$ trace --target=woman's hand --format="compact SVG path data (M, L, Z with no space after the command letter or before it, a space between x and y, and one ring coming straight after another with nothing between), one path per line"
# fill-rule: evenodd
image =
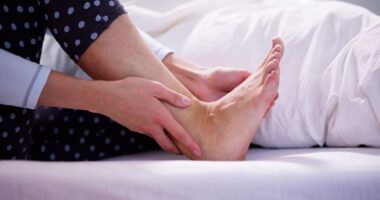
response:
M163 62L168 68L189 90L198 98L203 101L211 102L219 99L232 90L236 87L252 74L246 70L223 67L208 68L201 66L176 55L172 53L164 58Z
M191 104L190 99L166 87L162 84L158 82L136 77L130 77L117 81L109 81L101 82L98 89L100 96L98 97L100 104L97 105L94 111L108 116L117 122L127 127L133 131L145 134L155 139L162 148L166 151L179 154L180 152L174 144L167 134L171 135L191 150L196 152L200 152L200 148L187 132L173 117L161 101L168 103L176 107L183 108Z
M67 76L58 72L52 71L42 92L38 101L38 105L50 106L74 109L87 110L105 115L134 131L148 135L155 139L164 150L175 153L180 153L167 134L169 134L194 152L199 152L199 155L194 155L200 157L200 148L181 125L175 120L163 104L162 101L170 104L176 107L183 108L189 106L191 102L186 96L181 95L157 82L140 78L130 77L117 81L89 81Z
M204 101L209 101L207 102L215 101L219 99L231 91L240 84L247 78L252 74L245 70L240 69L236 69L224 67L216 67L214 68L206 68L197 70L196 72L198 75L196 87L191 90L195 96Z

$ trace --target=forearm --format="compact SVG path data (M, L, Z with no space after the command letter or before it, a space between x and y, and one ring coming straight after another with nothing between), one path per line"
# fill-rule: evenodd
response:
M119 80L128 77L139 77L160 82L169 88L187 96L193 98L193 96L175 77L149 49L143 41L136 28L127 15L123 15L114 21L111 25L85 52L79 60L79 64L83 70L93 78L100 80Z
M38 105L57 107L85 110L92 111L96 111L97 105L100 102L98 98L100 96L98 93L97 84L100 82L94 81L89 81L67 76L58 72L52 71L49 76L45 86L44 87L38 101Z

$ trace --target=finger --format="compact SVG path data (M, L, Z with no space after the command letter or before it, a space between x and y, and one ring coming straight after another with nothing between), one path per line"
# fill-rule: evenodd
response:
M179 154L180 152L170 138L167 136L162 128L158 126L154 129L150 131L150 134L164 151L176 154Z
M243 81L248 78L251 74L250 72L245 70L241 70L240 72L241 74L242 79L243 77Z
M183 154L180 149L179 147L178 149L178 147L173 139L170 135L170 133L169 133L163 128L161 129L163 129L165 134L170 140L176 148L177 149L177 153L174 153L178 155L183 155Z
M163 116L159 122L168 132L168 134L169 134L191 151L193 155L199 158L201 157L201 150L199 146L188 133L172 116L166 109L162 112Z
M251 73L245 70L230 70L226 72L226 73L223 77L222 83L224 83L225 84L221 85L221 91L226 92L228 92L227 93L231 91L247 79L251 74Z
M168 88L162 84L157 82L155 86L154 92L154 96L159 99L165 101L170 104L177 107L186 107L190 105L191 104L191 100L186 96L179 93L169 88Z

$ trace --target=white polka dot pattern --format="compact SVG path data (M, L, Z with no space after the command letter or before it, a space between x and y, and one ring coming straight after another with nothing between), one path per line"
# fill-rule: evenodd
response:
M74 43L75 43L75 46L79 46L80 44L80 40L78 39L76 39Z
M7 138L8 136L8 132L4 131L2 134L3 139L4 138Z
M94 3L94 5L98 7L99 5L100 7L100 1L99 0L95 0Z
M81 29L85 26L85 22L84 21L80 21L78 24L78 28Z
M57 10L55 13L54 11L54 18L57 19L59 18L60 14Z
M22 13L24 9L23 8L20 4L18 7L17 5L17 11L20 13Z
M10 42L6 41L5 43L4 41L4 46L6 49L10 49L11 47L11 46Z
M85 10L89 9L91 4L89 2L85 2L83 7Z
M98 36L99 35L95 32L93 33L92 33L90 37L91 37L92 40L95 40Z
M73 8L72 6L68 8L67 13L68 15L72 15L73 14L75 9L74 10L74 6Z
M17 31L17 27L15 23L12 23L11 25L11 29L15 31L16 29Z
M19 40L19 45L22 49L25 45L25 44L22 40L20 42Z
M24 25L25 29L29 29L30 28L30 24L27 22L25 22Z
M70 27L67 25L65 26L64 27L64 32L67 33L70 31Z
M28 12L31 13L35 12L34 11L34 7L30 6L28 8Z
M9 12L9 9L7 5L3 5L3 10L6 14L7 13Z
M97 14L95 20L98 22L103 18L98 14L98 16Z

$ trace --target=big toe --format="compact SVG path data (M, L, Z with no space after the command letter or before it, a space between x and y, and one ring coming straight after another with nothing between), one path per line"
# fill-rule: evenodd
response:
M269 63L275 59L280 60L282 59L284 51L284 46L282 40L279 38L274 38L272 41L272 47L269 52L267 56L264 60L263 64L261 65L261 69L266 68Z
M272 39L272 46L273 52L276 52L280 53L281 57L283 56L284 52L284 45L282 39L278 37L276 37Z

